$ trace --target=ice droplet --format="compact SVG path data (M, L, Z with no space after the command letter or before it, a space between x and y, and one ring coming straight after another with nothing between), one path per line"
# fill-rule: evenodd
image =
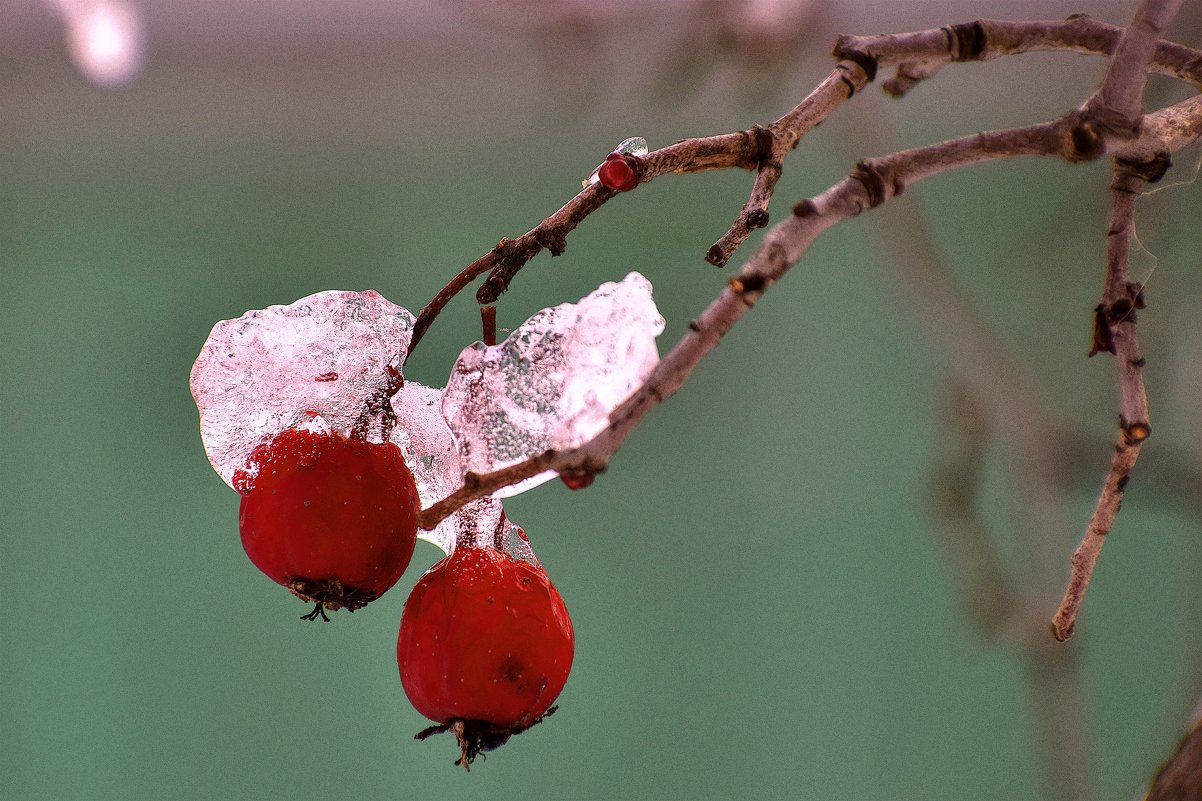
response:
M638 157L645 157L648 153L648 145L645 138L636 136L627 139L622 142L615 148L614 152L631 155Z
M624 140L611 152L632 155L641 158L646 156L649 152L647 142L645 138L636 136ZM598 165L582 183L582 186L587 187L599 182L599 172L602 165Z
M567 449L580 445L600 432L608 423L608 415L638 387L659 360L655 339L665 326L653 300L649 281L634 271L620 283L606 283L576 304L569 303L540 311L516 329L505 341L490 347L471 346L463 350L453 368L442 401L442 412L450 424L465 471L488 472L519 462L550 448ZM555 476L546 473L495 493L499 498L517 494Z
M413 315L371 290L362 292L324 291L289 304L249 311L240 318L216 323L192 369L190 385L201 416L201 432L206 452L215 470L232 487L235 471L245 467L255 445L289 427L320 426L347 435L372 408L378 409L389 385L389 365L399 370L415 324ZM379 435L379 426L369 426L369 435Z

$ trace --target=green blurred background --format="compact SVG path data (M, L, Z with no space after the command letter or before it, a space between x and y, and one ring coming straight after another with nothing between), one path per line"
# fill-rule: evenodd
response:
M617 141L642 134L652 145L770 122L826 75L833 33L914 29L990 17L1061 16L1071 9L1122 23L1123 3L845 3L816 10L780 44L706 4L471 4L144 2L148 52L141 77L122 90L91 86L68 59L61 23L47 5L0 0L0 412L4 611L0 621L0 796L6 799L567 798L1027 799L1045 797L1040 764L1059 745L1041 740L1025 662L972 629L925 507L941 407L941 355L914 327L912 312L938 319L940 308L907 308L893 295L899 269L870 234L899 220L888 207L830 231L710 356L680 394L650 416L592 488L575 494L556 482L507 502L566 599L577 630L577 658L558 714L464 774L449 740L412 741L426 722L407 704L397 676L394 636L408 586L439 554L422 542L402 583L372 607L322 626L297 620L305 608L252 567L237 539L237 497L207 465L187 384L189 367L215 321L324 289L374 289L415 312L464 264L558 208ZM1072 650L1080 659L1081 731L1094 799L1133 799L1171 748L1198 699L1199 520L1155 479L1170 456L1199 459L1202 401L1202 191L1197 182L1149 197L1137 219L1146 253L1135 261L1151 306L1141 317L1155 432L1089 594ZM1048 565L1033 567L1014 534L1025 500L1009 497L1001 459L992 460L983 504L1005 562L1052 613L1106 463L1116 404L1110 364L1083 358L1101 274L1107 168L1030 162L982 167L913 187L901 201L923 209L956 276L1076 429L1100 443L1076 484ZM533 261L498 305L502 327L638 269L654 282L668 348L729 277L701 260L747 197L749 173L664 177L608 204L570 237L564 257ZM898 104L871 90L808 137L787 164L773 216L840 178L858 156L1056 116L1088 94L1104 68L1096 58L1044 55L952 68ZM457 352L477 336L478 318L468 292L438 320L406 374L440 386ZM1194 175L1195 149L1165 182ZM1198 44L1197 25L1183 20L1177 39ZM1182 96L1166 82L1153 83L1161 102Z

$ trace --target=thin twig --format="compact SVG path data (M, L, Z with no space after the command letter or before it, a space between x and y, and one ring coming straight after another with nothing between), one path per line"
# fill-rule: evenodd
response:
M796 205L793 215L771 228L758 250L703 313L690 324L690 329L649 375L646 381L610 415L609 425L593 439L571 450L544 452L516 465L485 474L469 473L462 488L423 512L421 526L429 530L468 501L548 470L597 473L602 470L646 412L678 391L698 364L765 291L798 261L818 236L828 228L892 198L910 183L951 169L1014 156L1057 156L1073 161L1080 157L1068 132L1073 122L1071 115L1059 121L1003 131L987 132L861 162L852 174L819 195ZM1159 126L1152 124L1136 139L1122 144L1116 155L1147 150L1145 138L1156 134ZM1173 111L1174 106L1148 116L1155 124L1157 116ZM1202 119L1197 121L1202 136Z
M555 256L560 255L566 246L566 236L583 220L617 193L598 183L586 187L566 204L535 227L517 239L504 238L490 251L477 259L465 268L430 301L418 316L406 358L410 356L437 316L450 300L480 275L503 268L517 270L545 248ZM491 276L476 294L480 304L493 303L508 284Z
M739 216L727 231L707 252L706 260L717 266L725 266L734 252L749 236L751 231L766 226L769 220L768 207L783 170L783 164L788 152L796 148L802 137L825 119L836 107L862 89L872 76L859 68L853 68L851 61L840 64L816 89L792 110L763 130L768 136L764 155L760 160L752 191Z
M843 35L836 42L835 55L841 58L858 57L876 62L880 67L895 66L896 74L881 85L887 93L899 98L921 81L932 77L944 66L951 63L990 60L1000 57L1040 51L1071 51L1089 54L1114 55L1125 29L1078 14L1061 21L1022 21L982 20L909 33L862 36ZM1169 42L1154 42L1154 47L1148 69L1202 86L1202 64L1195 50Z
M1142 286L1129 280L1128 259L1137 197L1156 166L1141 168L1116 159L1112 193L1112 204L1107 241L1106 276L1102 298L1095 313L1094 353L1105 350L1115 355L1120 389L1119 428L1114 452L1096 505L1081 542L1071 558L1071 574L1062 602L1052 621L1052 631L1057 640L1064 641L1071 636L1079 610L1106 537L1112 527L1142 445L1151 432L1143 372L1144 360L1140 353L1136 330L1136 311L1144 306Z

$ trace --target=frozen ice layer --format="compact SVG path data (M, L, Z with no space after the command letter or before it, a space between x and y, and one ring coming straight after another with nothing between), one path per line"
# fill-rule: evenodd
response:
M327 291L216 324L191 372L191 388L201 414L202 438L212 465L229 485L254 478L248 457L259 444L292 427L332 431L378 441L386 434L401 449L414 476L423 509L459 490L466 471L487 472L522 461L549 448L564 449L581 444L603 430L612 411L638 387L658 362L655 339L665 326L652 299L650 282L635 272L619 283L606 283L581 301L539 311L496 347L477 343L465 350L455 364L445 391L398 379L412 334L414 316L374 292ZM505 517L499 497L516 494L549 478L550 473L473 502L421 536L449 553L459 543L487 544L538 564L523 531Z
M659 361L655 339L665 326L653 300L649 281L634 271L619 283L606 283L577 303L560 305L536 313L499 344L489 347L478 342L463 351L453 368L442 401L442 411L450 425L465 470L487 472L514 464L545 450L573 448L592 438L607 425L610 413L638 387ZM516 494L553 476L545 474L496 493L500 497Z
M409 311L370 291L322 291L290 304L246 312L242 317L215 325L191 371L191 389L200 412L202 437L209 460L224 480L233 487L234 472L246 467L248 456L257 444L289 427L326 427L346 435L386 402L392 371L399 371L412 334L414 318ZM379 437L380 426L369 426L368 437Z
M422 506L426 508L443 499L462 485L463 471L454 438L441 411L442 390L427 387L412 381L406 381L404 388L391 400L397 420L391 439L405 453L407 462L413 474ZM460 513L448 518L431 531L419 530L418 536L437 545L449 554L458 536Z
M470 502L431 532L419 531L419 537L433 543L449 554L457 547L492 547L504 552L513 558L523 560L535 565L540 564L523 530L509 520L505 513L500 498L488 497Z

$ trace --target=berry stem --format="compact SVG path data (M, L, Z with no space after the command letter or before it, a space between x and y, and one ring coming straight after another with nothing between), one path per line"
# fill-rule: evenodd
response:
M485 345L490 347L497 344L496 309L495 305L485 305L480 307L482 326L482 340Z

